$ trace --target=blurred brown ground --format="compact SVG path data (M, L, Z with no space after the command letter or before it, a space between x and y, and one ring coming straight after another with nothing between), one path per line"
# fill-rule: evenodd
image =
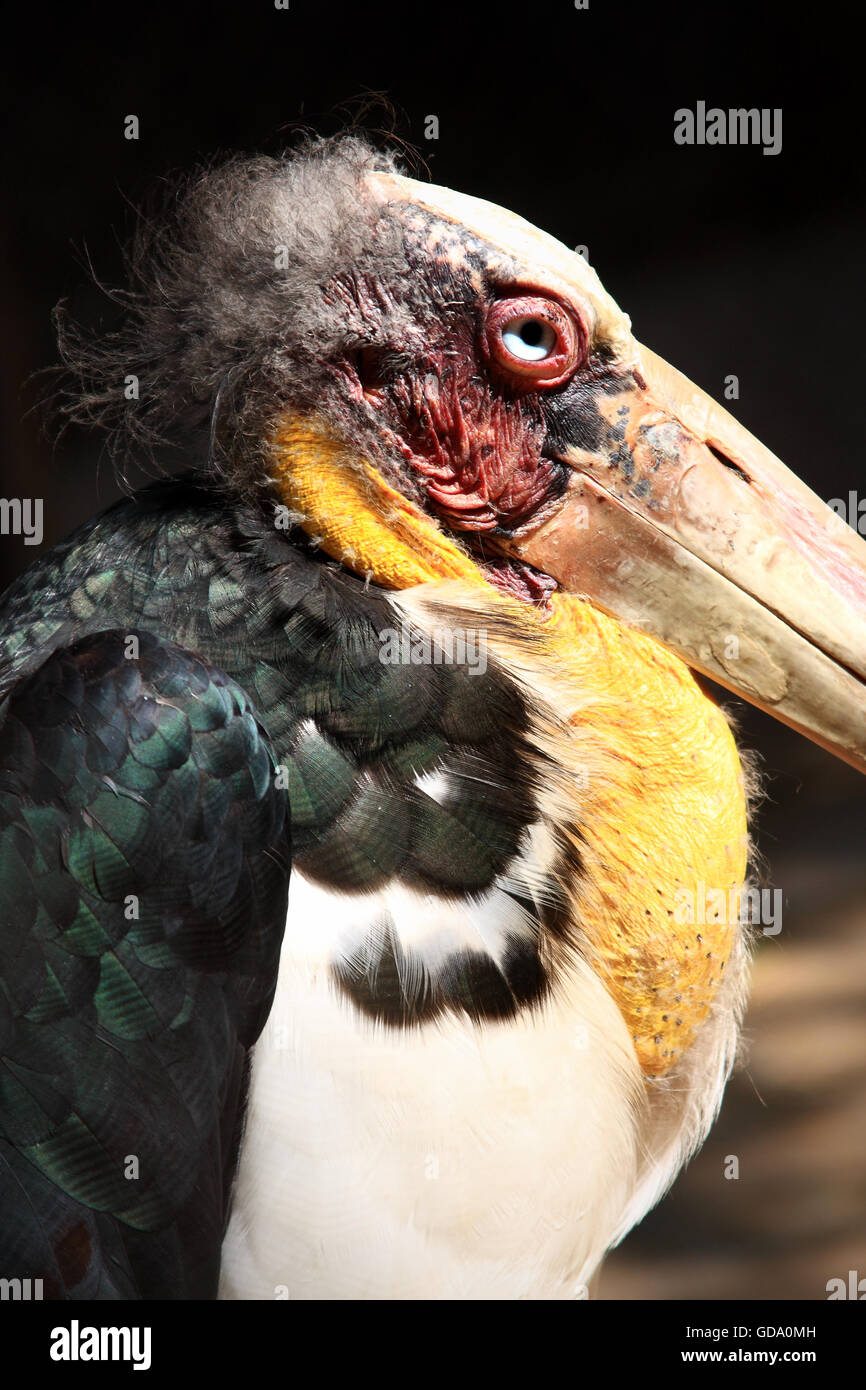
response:
M759 717L748 717L745 741L764 749L768 766L786 769L768 782L771 797L758 821L758 837L771 882L785 893L781 934L760 940L754 963L752 995L745 1028L746 1057L728 1087L720 1118L705 1145L667 1197L605 1262L595 1296L604 1299L827 1299L826 1282L853 1269L866 1276L866 857L866 803L861 779L816 749ZM739 1179L724 1177L728 1155L739 1158Z

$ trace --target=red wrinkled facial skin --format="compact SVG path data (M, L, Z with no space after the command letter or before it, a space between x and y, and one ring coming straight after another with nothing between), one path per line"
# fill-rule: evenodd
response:
M396 287L366 276L337 277L328 288L333 299L347 306L356 323L357 347L340 361L339 370L363 433L372 428L385 456L398 452L404 460L408 483L417 485L430 511L456 532L482 533L516 528L563 490L566 469L543 452L547 426L538 393L572 372L585 343L580 331L559 305L528 289L508 295L506 286L491 300L484 288L490 249L419 211L421 241L409 245L410 278ZM501 319L519 313L522 307L557 325L561 344L552 381L547 367L518 362L490 340Z
M439 364L433 358L423 372L399 378L389 394L400 420L395 432L400 449L425 490L432 509L455 530L483 532L499 526L508 529L527 519L559 487L560 467L542 455L545 426L537 401L529 394L508 396L493 390L486 377L461 373L451 362Z
M551 595L557 588L556 581L549 576L520 561L504 557L484 562L484 572L488 581L502 593L512 598L546 609Z

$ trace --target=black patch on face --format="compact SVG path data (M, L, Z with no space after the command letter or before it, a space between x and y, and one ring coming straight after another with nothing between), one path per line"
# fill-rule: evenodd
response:
M543 397L542 404L546 426L544 450L547 455L554 456L570 448L577 448L593 454L606 455L618 462L623 462L624 428L621 424L612 424L598 408L599 398L612 397L636 387L634 373L613 366L599 355L593 355L584 368L580 369L562 389Z

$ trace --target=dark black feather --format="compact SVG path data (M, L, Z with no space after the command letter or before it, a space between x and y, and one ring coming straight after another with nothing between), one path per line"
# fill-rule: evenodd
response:
M246 1055L263 1026L273 995L287 901L289 845L286 795L276 785L274 753L248 697L227 675L203 659L135 629L99 632L55 651L34 671L18 681L0 707L0 975L0 1266L8 1277L43 1277L46 1297L214 1297L241 1113Z

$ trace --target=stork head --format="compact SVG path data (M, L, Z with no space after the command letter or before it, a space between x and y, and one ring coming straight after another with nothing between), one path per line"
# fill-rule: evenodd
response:
M532 569L511 570L512 584L537 595L551 581L662 641L691 665L866 771L866 547L853 531L745 429L690 381L634 339L630 324L582 257L512 214L482 201L392 175L371 175L366 185L398 226L413 275L435 307L435 330L425 314L426 347L409 369L375 342L358 356L359 389L397 445L414 492L445 527L462 534L488 560L501 555Z
M866 547L850 528L724 410L633 338L630 324L582 256L500 207L401 176L387 159L351 137L313 145L291 160L236 160L192 183L168 224L134 251L131 327L88 351L72 341L67 353L85 387L76 393L91 415L109 413L125 373L142 376L142 410L123 423L162 435L179 421L209 428L212 458L237 481L275 487L281 500L336 558L392 587L460 573L462 563L540 609L557 586L657 638L691 665L866 771Z

